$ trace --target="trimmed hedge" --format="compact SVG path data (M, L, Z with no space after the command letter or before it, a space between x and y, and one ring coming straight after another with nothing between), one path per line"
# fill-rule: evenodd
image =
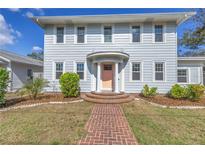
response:
M9 78L9 74L7 70L3 68L0 68L0 106L5 104L5 95L7 90Z
M76 73L66 73L62 74L59 81L61 86L60 88L65 98L66 97L75 97L79 96L80 92L79 83L80 79L78 74Z
M144 97L148 97L155 96L157 93L157 87L151 87L151 88L146 84L145 84L141 93Z

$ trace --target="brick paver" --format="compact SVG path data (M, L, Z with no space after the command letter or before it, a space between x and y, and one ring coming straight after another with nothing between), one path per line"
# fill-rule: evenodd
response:
M133 134L130 129L127 121L122 110L122 109L119 104L95 104L95 105L92 111L91 116L88 121L86 125L86 129L89 133L83 138L79 141L79 144L93 145L93 144L97 145L102 144L110 145L113 144L117 144L130 145L137 144L137 142Z

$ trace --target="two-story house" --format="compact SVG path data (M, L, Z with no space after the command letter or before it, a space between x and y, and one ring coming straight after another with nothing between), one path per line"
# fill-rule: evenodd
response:
M126 14L104 15L74 16L48 16L34 17L33 20L45 30L44 41L44 78L50 81L50 87L45 90L50 91L54 91L59 90L59 78L62 73L67 72L75 72L79 74L80 78L80 82L81 92L86 92L95 91L99 92L109 90L117 93L121 91L129 93L133 93L140 92L145 84L147 84L152 87L157 87L160 93L165 93L169 91L171 86L179 82L183 84L190 83L192 80L197 83L203 83L203 67L205 58L197 59L192 59L182 58L178 59L177 54L177 26L182 23L195 14L194 12L182 12L178 13L162 13L140 14ZM193 71L191 76L191 70Z

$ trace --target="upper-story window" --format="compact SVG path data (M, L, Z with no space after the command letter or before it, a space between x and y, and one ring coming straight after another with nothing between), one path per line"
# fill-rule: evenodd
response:
M85 27L77 27L77 43L85 43Z
M163 25L155 25L155 42L163 42Z
M56 42L59 43L64 43L64 27L57 27L57 37Z
M132 42L140 42L140 26L132 26Z
M112 26L104 26L104 42L112 42Z

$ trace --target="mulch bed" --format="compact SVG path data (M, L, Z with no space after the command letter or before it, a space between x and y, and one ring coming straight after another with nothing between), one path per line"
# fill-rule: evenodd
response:
M174 99L169 97L165 95L157 95L153 97L147 98L146 98L139 94L136 94L135 97L143 99L149 101L159 104L163 105L172 106L205 106L205 98L204 96L201 100L197 101L183 100Z
M18 98L13 98L6 101L6 105L2 106L4 107L17 106L24 105L28 105L40 103L57 102L65 102L77 100L82 99L79 97L72 97L64 98L64 96L60 93L42 93L44 94L40 94L36 100L34 100L27 96L26 97Z

